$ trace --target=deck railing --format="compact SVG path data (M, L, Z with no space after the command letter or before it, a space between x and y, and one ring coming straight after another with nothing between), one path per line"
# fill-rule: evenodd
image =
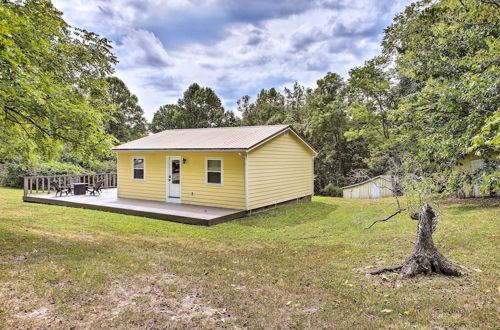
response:
M56 182L60 187L68 186L72 183L85 183L92 185L101 180L104 181L103 188L113 188L117 187L117 177L116 173L103 173L101 174L78 174L62 175L40 176L34 176L24 177L24 196L35 194L47 193L48 194L52 191L56 192L52 186L52 182Z

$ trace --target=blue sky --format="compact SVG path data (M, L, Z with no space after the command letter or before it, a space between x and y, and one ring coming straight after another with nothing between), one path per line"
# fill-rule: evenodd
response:
M112 41L115 53L120 61L116 68L116 75L125 81L130 90L137 95L149 121L160 105L176 102L188 85L194 82L213 88L227 108L234 109L236 100L244 95L250 95L253 99L260 89L265 88L291 86L295 80L308 87L314 87L316 81L330 71L346 76L347 72L380 52L380 43L384 28L390 24L394 15L403 10L411 1L328 0L291 0L285 1L259 0L53 0L54 5L64 13L64 17L70 24L96 32Z

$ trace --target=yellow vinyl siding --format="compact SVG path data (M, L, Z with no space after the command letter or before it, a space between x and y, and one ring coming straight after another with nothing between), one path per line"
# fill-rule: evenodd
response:
M245 209L244 157L235 152L144 152L120 151L118 155L118 196L122 197L166 201L167 185L167 156L179 156L187 160L186 164L181 163L181 203L240 209ZM219 186L206 184L206 158L223 158L223 185ZM132 180L132 161L133 157L145 157L145 180Z
M493 152L489 152L481 156L477 156L473 154L466 155L461 159L459 164L452 167L452 172L456 174L461 172L471 174L481 170L485 165L487 160L495 160L499 157L498 153ZM460 196L467 197L483 197L483 194L481 192L481 183L468 184L470 183L463 183L461 189ZM500 192L497 190L496 195L498 196Z
M290 131L288 135L282 134L256 148L248 153L247 159L248 173L248 209L253 209L278 203L313 194L313 152Z

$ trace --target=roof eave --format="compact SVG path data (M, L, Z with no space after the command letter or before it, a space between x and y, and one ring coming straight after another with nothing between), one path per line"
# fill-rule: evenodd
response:
M375 180L379 178L381 178L387 181L389 181L390 180L385 177L387 175L379 175L374 177L373 177L361 182L347 186L342 187L339 189L346 189L361 185L362 185ZM394 176L391 176L391 180L392 178Z
M116 152L125 151L136 151L159 152L163 151L168 152L176 152L174 151L185 152L187 151L192 152L247 152L247 149L239 148L183 148L112 148L111 150Z
M314 147L310 144L299 134L294 130L292 126L289 125L272 135L264 139L248 148L247 151L249 152L271 140L288 130L289 130L305 145L313 152L313 153L315 157L318 153Z

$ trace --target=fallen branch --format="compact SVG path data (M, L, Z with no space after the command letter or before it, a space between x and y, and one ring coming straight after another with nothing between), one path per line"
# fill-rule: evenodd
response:
M405 208L401 209L400 207L400 209L391 215L383 219L375 221L369 226L368 226L363 229L369 229L374 225L377 223L381 222L385 222L389 220L400 213L406 210Z

